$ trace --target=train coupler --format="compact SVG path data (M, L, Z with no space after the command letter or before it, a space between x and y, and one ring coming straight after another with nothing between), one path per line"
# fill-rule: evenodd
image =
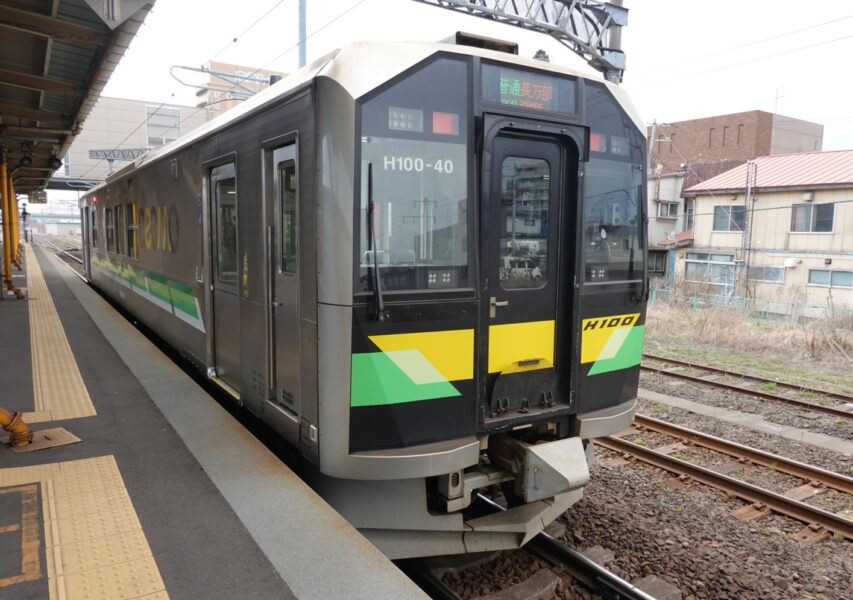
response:
M582 441L578 436L537 444L528 444L509 435L498 435L491 438L489 446L489 459L495 464L512 473L515 479L515 492L527 503L551 497L566 492L581 488L587 484L590 478L586 454Z

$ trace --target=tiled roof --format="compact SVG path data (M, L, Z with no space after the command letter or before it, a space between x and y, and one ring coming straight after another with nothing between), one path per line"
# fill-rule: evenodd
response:
M853 150L814 152L760 157L756 159L756 182L754 186L755 190L766 190L792 188L833 187L853 186ZM746 190L747 170L746 163L684 190L685 195L693 195L704 192L741 191Z
M675 238L668 238L658 243L658 246L681 245L687 245L686 242L692 242L693 238L693 230L692 228L681 232L677 234Z

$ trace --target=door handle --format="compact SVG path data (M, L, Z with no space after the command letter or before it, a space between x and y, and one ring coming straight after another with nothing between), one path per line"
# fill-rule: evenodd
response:
M509 300L503 301L497 301L496 297L490 297L490 318L494 318L496 315L496 307L504 307L509 305Z

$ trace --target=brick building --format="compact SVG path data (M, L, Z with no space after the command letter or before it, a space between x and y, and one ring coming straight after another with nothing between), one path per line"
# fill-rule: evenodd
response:
M780 115L757 110L752 111L649 126L647 132L650 143L650 169L660 169L661 174L676 173L687 166L726 161L731 169L731 161L742 163L757 157L822 150L823 125Z

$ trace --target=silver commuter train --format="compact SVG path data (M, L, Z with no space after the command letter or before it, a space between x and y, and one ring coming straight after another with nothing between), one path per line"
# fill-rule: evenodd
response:
M297 447L311 465L308 479L329 502L391 558L518 547L581 498L594 455L591 439L624 429L634 418L647 293L645 238L645 141L641 122L620 88L572 69L467 45L416 43L357 43L329 54L198 129L141 157L81 198L86 271L91 282L130 311L238 401ZM494 515L471 511L473 493L501 486L510 509Z

